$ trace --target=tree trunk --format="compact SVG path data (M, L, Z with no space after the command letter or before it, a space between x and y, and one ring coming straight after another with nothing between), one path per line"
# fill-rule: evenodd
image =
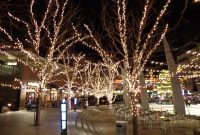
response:
M131 107L131 99L129 95L128 96L129 92L129 91L125 89L123 93L123 100L124 104L128 107ZM128 74L126 65L123 61L123 68L121 68L121 72L123 77L127 76L125 75ZM128 88L128 87L125 80L123 80L124 84L123 83L124 87L124 88Z
M167 40L166 37L163 40L164 48L167 62L169 71L172 76L171 79L172 86L173 92L173 101L175 112L176 113L185 115L185 109L184 100L182 94L180 83L178 77L178 75L176 73L177 67L174 61L169 45Z
M135 99L136 98L134 93L130 93L131 101L132 116L132 121L133 131L133 135L139 135L138 128L137 113L137 108L136 104Z
M140 74L139 81L140 81L141 93L140 97L141 99L141 106L143 110L148 110L149 108L149 99L146 87L145 82L145 80L143 72Z
M99 107L99 97L97 97L97 107Z
M20 109L24 109L26 104L26 90L22 87L21 86L20 99Z
M123 100L124 104L128 107L131 107L131 99L129 95L128 97L128 91L126 89L123 94Z
M34 126L39 126L40 124L40 117L41 107L40 109L41 96L39 92L38 96L37 101L36 113L34 121Z

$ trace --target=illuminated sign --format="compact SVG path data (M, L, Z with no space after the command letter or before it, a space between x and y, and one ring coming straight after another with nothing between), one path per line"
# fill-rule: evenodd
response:
M31 86L35 86L39 87L39 83L35 82L28 82L28 85Z
M62 103L61 106L61 110L62 112L66 112L66 103Z
M77 103L77 98L74 98L74 105L78 104Z
M16 63L18 62L7 62L7 65L13 65L13 66L18 64Z
M120 80L115 80L114 83L122 83L124 81Z

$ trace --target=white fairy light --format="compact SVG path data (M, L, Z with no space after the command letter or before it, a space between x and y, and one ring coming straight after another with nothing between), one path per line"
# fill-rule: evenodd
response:
M120 77L123 81L125 85L125 91L127 91L132 100L131 102L132 108L132 112L135 117L136 113L136 104L134 99L136 98L136 91L139 87L140 88L137 80L140 75L143 71L145 66L151 55L162 41L168 29L168 24L165 25L157 41L154 43L151 42L159 28L159 24L165 13L170 2L170 0L167 0L166 4L164 5L162 10L159 13L149 33L144 34L143 29L147 26L146 22L148 15L149 11L152 8L150 3L153 1L147 0L146 1L143 10L142 18L141 18L138 29L138 33L133 36L136 36L135 50L131 52L132 51L128 51L130 42L128 40L127 42L129 36L127 30L127 25L126 6L127 0L117 0L117 13L116 11L118 21L117 22L117 28L119 35L118 34L120 44L121 46L122 52L118 52L123 56L123 60L120 63L120 68L122 73ZM114 61L111 54L106 52L102 47L101 40L96 39L96 38L93 33L89 27L89 26L85 25L85 27L93 41L89 43L85 41L81 42L85 45L97 51L102 58L103 59L103 63L107 63L109 62L108 57L112 61ZM156 64L162 65L165 63L155 62L153 63ZM115 44L112 45L115 46Z
M39 88L35 90L40 98L43 91L42 91L47 83L53 81L53 77L60 75L61 68L58 62L72 45L87 38L87 36L83 36L78 33L73 26L74 32L70 33L72 35L70 36L66 34L61 36L65 37L61 40L60 35L63 31L63 26L64 14L66 10L66 7L68 3L68 0L62 1L65 2L59 5L60 0L49 0L43 15L35 15L33 8L35 1L31 0L30 7L30 19L30 24L15 16L8 12L9 17L25 26L24 28L27 33L26 37L23 41L17 38L13 38L4 28L0 27L0 31L5 34L10 41L12 41L13 45L18 47L20 50L27 58L26 60L18 58L16 60L31 68L30 69L34 72L37 77L39 81ZM40 57L41 53L41 47L45 44L49 45L46 51L45 58ZM31 49L31 52L27 51L24 46L29 47L28 49ZM37 19L36 16L41 16L40 20ZM44 32L47 33L44 41ZM53 22L53 28L49 22Z
M4 29L0 26L0 31L4 33L8 38L10 40L14 42L14 43L16 47L17 45L21 52L22 52L27 56L29 61L33 61L32 65L27 61L17 58L17 62L18 61L30 67L30 68L38 77L41 82L42 83L40 83L43 87L47 81L50 80L51 77L55 75L58 70L57 62L61 59L64 54L73 44L78 42L88 37L84 37L82 38L81 36L77 31L73 25L73 27L75 34L72 36L68 38L63 40L63 42L62 42L57 45L57 40L58 42L59 35L58 35L61 30L61 27L63 22L63 18L66 6L69 0L65 0L61 7L60 4L59 6L58 0L54 1L50 0L45 11L41 21L38 21L35 17L33 10L33 7L36 1L32 0L30 6L30 13L31 17L30 17L33 23L33 27L30 27L31 25L10 13L8 13L9 16L16 21L21 23L24 24L27 31L28 38L24 39L30 44L32 44L34 53L37 53L35 54L31 53L23 48L25 44L17 38L18 39L13 39L9 33ZM46 61L42 61L40 57L39 58L40 53L40 49L42 45L41 40L41 33L42 29L46 30L47 34L47 36L50 42L50 46L48 50L47 51L46 57ZM53 16L52 20L54 25L52 32L48 31L49 27L46 22L48 18L47 16L50 14L50 10L51 6L55 3L56 4L55 11L52 11ZM58 12L61 10L61 15L60 13L58 17ZM61 50L60 48L66 48ZM55 54L57 54L56 58Z
M82 88L80 84L81 78L82 80L81 75L81 71L82 73L84 69L82 64L80 63L83 62L85 57L84 55L80 55L76 56L75 55L71 55L67 53L67 54L64 58L63 56L64 67L63 71L59 72L61 73L58 73L64 75L64 80L61 81L65 84L60 87L60 88L64 89L67 93L70 93L71 92L73 87L77 87L77 88L81 87L80 89ZM70 96L73 96L69 94L68 96L72 97ZM71 65L73 62L73 66ZM67 59L67 63L66 61Z

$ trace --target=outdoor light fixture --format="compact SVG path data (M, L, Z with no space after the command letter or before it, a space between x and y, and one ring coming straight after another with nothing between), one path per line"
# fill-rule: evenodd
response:
M200 0L194 0L194 2L200 2Z
M29 87L30 86L34 86L39 87L39 83L35 82L28 82Z
M12 104L10 103L6 105L9 107L11 107Z
M74 98L74 105L77 105L77 98Z
M7 66L8 65L16 66L17 64L17 62L7 62Z
M67 102L64 98L63 100L62 98L60 111L61 123L61 135L67 135Z

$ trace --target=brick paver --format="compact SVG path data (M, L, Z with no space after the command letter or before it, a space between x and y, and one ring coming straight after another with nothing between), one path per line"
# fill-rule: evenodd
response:
M51 108L53 109L48 109L42 110L41 118L41 125L37 127L32 126L33 122L34 112L30 112L25 110L14 112L0 113L0 135L60 135L60 122L59 109ZM72 109L68 111L68 135L115 135L116 133L115 121L119 119L105 106L97 108L93 107L86 110L77 110L75 113ZM193 130L196 125L195 121L189 120L183 120L173 124L173 135L193 135ZM172 132L170 128L167 128L167 131L162 130L160 124L152 124L152 128L146 123L141 123L139 126L139 131L140 135L172 135ZM128 135L132 135L132 125L129 120L128 127Z

